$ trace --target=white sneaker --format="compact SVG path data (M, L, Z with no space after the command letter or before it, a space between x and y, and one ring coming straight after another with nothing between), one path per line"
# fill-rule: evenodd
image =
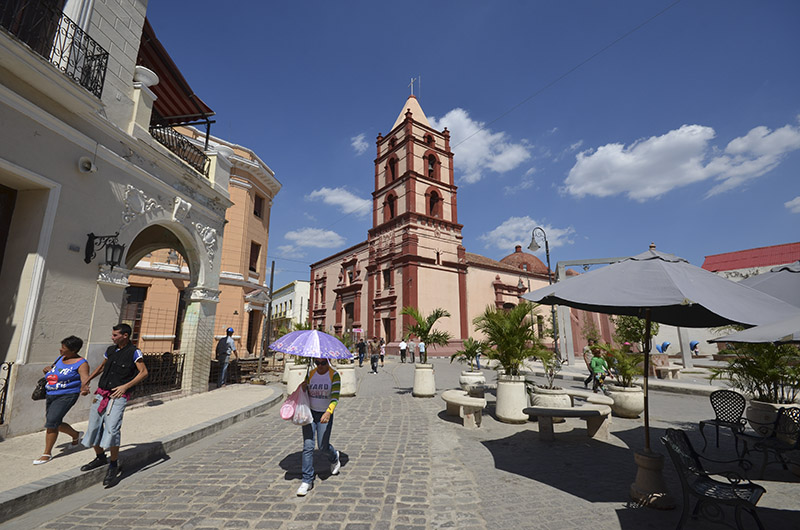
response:
M336 460L335 462L331 464L331 475L338 475L340 470L341 465L340 463L339 452L337 449L336 454Z
M313 489L313 485L305 482L302 482L296 493L298 497L299 496L305 496L308 492L309 490Z

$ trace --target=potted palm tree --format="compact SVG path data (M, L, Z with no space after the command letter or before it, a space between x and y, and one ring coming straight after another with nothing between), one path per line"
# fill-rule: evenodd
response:
M469 337L463 343L463 349L455 352L450 358L450 362L456 361L468 365L468 370L462 371L459 380L460 385L463 390L467 390L469 386L481 384L485 384L485 377L482 371L474 369L476 359L484 346L481 342Z
M427 349L447 345L451 338L450 332L433 329L439 319L451 316L449 312L438 307L425 317L416 307L406 306L401 310L400 314L410 316L414 321L406 327L406 331L410 334L415 336L426 345L426 353L420 355L420 362L415 365L414 387L411 394L415 397L433 397L436 391L433 365L427 363Z
M631 352L627 347L622 349L616 348L609 344L598 344L597 346L604 354L616 376L616 384L608 384L608 395L613 399L612 412L617 416L625 418L637 418L644 410L644 393L642 387L634 383L636 377L643 375L643 368L644 354Z
M780 345L765 343L763 344L737 344L721 353L735 356L724 367L712 369L712 380L723 378L728 379L733 387L752 397L744 414L755 431L768 437L771 433L769 426L774 423L779 407L796 406L796 400L800 392L800 352L797 347L788 344Z
M498 378L496 412L497 418L506 423L524 423L529 419L522 411L527 405L525 381L520 372L523 362L527 359L536 355L541 348L529 316L533 306L527 302L522 302L510 310L500 309L490 306L479 316L472 321L476 329L484 334L486 344L492 348L485 352L488 357L497 361L502 371Z

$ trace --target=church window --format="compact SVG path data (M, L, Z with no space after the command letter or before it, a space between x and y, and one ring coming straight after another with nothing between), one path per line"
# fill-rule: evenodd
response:
M529 264L525 263L523 264L522 265L522 269L526 271L528 270L528 265Z
M437 192L434 191L430 193L429 202L429 215L432 217L441 217L441 198Z
M383 280L384 288L388 289L392 287L391 269L384 269L382 272L383 276Z
M434 139L432 135L429 134L424 137L425 143L427 145L432 147L433 145L434 147Z
M427 174L429 178L435 178L436 157L432 154L428 156L427 163Z
M394 137L389 140L389 145L390 149L393 149L396 145L397 140Z
M396 197L393 195L389 195L386 200L385 207L384 217L384 221L392 220L396 215Z
M396 179L397 175L397 161L394 157L388 161L389 179L390 181L394 181Z

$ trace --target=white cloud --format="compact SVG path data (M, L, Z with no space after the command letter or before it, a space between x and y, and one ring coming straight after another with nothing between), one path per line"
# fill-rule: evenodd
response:
M479 239L486 242L485 248L493 247L510 253L517 244L525 248L530 244L533 229L539 225L546 233L550 248L572 244L575 233L573 227L558 228L538 222L530 217L511 217L492 230L480 236ZM538 241L543 247L534 254L545 255L544 244L539 236Z
M762 126L754 128L744 136L732 140L721 153L710 144L717 133L710 127L695 125L684 125L663 135L638 140L629 146L613 143L579 153L564 183L564 191L579 198L588 195L603 197L622 194L640 202L660 196L676 188L713 178L719 182L707 192L707 197L733 189L774 169L790 151L800 149L800 128L788 125L774 131Z
M304 199L313 201L317 200L321 200L326 204L335 206L341 211L346 214L354 214L361 217L365 216L371 213L372 201L367 199L360 198L344 188L330 188L324 187L307 194Z
M533 176L536 171L536 167L532 167L528 169L517 184L512 186L504 186L504 193L507 195L511 195L524 190L529 189L533 187L535 182Z
M306 227L300 229L287 232L284 236L284 238L295 243L295 246L302 247L327 248L333 248L342 246L345 242L344 238L335 232L328 230ZM291 246L283 246L278 249L287 249Z
M280 258L301 259L305 257L306 253L301 250L298 246L294 245L284 245L276 247Z
M467 183L475 183L482 179L487 171L498 173L503 173L516 168L526 160L530 158L530 146L524 142L513 143L508 139L508 135L503 132L494 133L488 129L483 129L485 123L472 120L465 109L457 108L450 111L440 119L429 117L429 121L433 127L440 130L447 126L451 134L451 147L458 160L457 169L461 172L460 179Z
M365 135L366 134L362 133L358 135L351 138L351 145L358 155L363 154L369 148L369 144L365 139Z
M563 149L557 156L553 158L553 162L558 162L563 159L579 150L583 144L583 140L578 140L578 141Z
M799 196L783 204L785 207L790 210L791 213L800 214L800 196Z

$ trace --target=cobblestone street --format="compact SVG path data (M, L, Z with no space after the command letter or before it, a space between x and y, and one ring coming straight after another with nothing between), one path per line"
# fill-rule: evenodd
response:
M389 362L379 375L366 375L367 368L359 369L358 397L342 399L336 413L331 441L341 453L342 467L339 476L330 476L327 460L318 453L315 464L318 474L314 489L304 498L294 496L300 481L301 429L278 418L277 407L185 449L148 469L126 476L114 489L104 490L98 486L60 502L70 507L45 524L47 507L9 523L9 528L112 528L117 529L200 528L327 529L333 530L454 528L459 529L518 528L555 529L582 528L619 529L674 528L680 515L680 488L668 458L664 472L679 509L664 512L628 506L628 489L637 474L629 446L639 448L642 440L641 420L614 419L608 444L587 439L582 422L556 425L556 442L539 442L535 423L507 426L486 415L481 429L467 430L444 415L441 398L421 399L411 397L413 366ZM767 528L798 528L797 477L778 468L762 482L768 492L760 504L760 513ZM707 397L654 393L652 400L653 441L668 424L696 431L698 421L710 414ZM455 386L459 367L440 360L435 363L438 390ZM705 528L701 523L693 522L686 528ZM663 421L679 415L682 421ZM721 443L732 448L731 439Z

